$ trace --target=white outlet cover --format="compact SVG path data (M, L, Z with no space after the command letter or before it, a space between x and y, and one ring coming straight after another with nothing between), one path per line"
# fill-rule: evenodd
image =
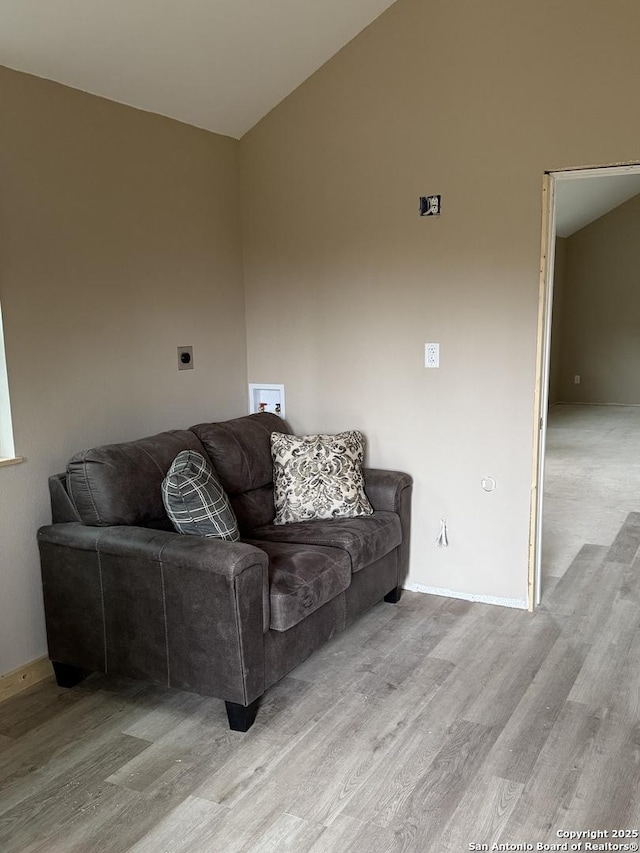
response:
M439 343L425 343L425 368L439 368Z

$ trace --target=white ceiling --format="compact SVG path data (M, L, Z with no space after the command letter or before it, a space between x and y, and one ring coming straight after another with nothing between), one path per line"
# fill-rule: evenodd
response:
M601 173L593 177L570 177L558 180L555 187L556 210L556 234L561 237L567 237L626 201L640 192L640 174L607 175Z
M0 64L226 135L238 138L387 8L394 0L173 0L0 0Z

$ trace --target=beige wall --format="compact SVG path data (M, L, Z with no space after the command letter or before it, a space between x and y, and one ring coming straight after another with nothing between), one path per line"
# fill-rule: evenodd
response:
M370 463L409 470L415 477L412 583L522 603L526 589L542 176L545 169L640 160L640 112L632 110L640 65L637 38L640 10L625 0L452 1L400 0L243 138L240 148L249 367L247 376L235 141L0 68L0 298L4 314L17 450L28 458L24 465L0 469L0 674L45 652L35 529L49 518L46 478L80 448L245 412L246 381L286 382L288 419L299 432L359 426L368 435ZM442 217L421 220L416 213L419 194L443 193ZM193 343L197 370L177 372L175 348ZM441 342L441 369L424 370L424 342ZM441 515L449 521L451 548L433 547ZM481 490L480 479L495 476L499 487L490 495Z
M246 412L246 347L239 220L237 142L28 76L0 69L0 287L17 453L25 455L26 463L0 469L0 674L46 653L36 541L36 527L50 520L46 476L63 469L70 453L101 443L129 439L203 420L235 416ZM195 370L178 372L176 346L194 345Z
M549 404L553 405L561 400L560 385L562 373L561 368L562 339L563 327L566 257L567 238L557 237L555 242L552 323L549 376Z
M560 324L562 347L559 398L567 402L640 404L640 194L567 238L564 310ZM573 384L576 373L582 378L579 385Z
M624 0L527 0L399 1L240 140L249 380L286 383L288 416L296 430L329 430L358 426L368 435L370 463L408 470L415 477L414 524L411 578L413 584L524 602L526 596L542 184L545 169L640 160L640 111L631 110L640 76L640 8ZM417 217L418 195L442 193L442 217L429 219ZM428 341L441 342L441 369L423 368L423 346ZM434 547L440 515L449 521L451 547ZM491 495L481 491L480 479L492 475L499 485Z

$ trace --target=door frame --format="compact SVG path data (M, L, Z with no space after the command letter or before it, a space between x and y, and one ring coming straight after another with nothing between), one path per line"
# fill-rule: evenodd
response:
M531 499L527 596L527 607L531 611L540 603L542 592L542 533L545 457L549 390L550 357L556 229L556 183L560 181L621 175L640 174L640 161L599 166L567 168L547 171L543 177L542 200L542 224L537 337L536 368L534 395L534 430Z

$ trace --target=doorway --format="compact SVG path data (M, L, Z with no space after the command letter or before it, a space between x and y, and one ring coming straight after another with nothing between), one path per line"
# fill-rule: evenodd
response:
M561 265L562 257L556 257L556 241L571 239L572 235L589 233L589 223L605 221L607 215L640 193L640 164L557 171L545 174L543 189L543 224L538 325L538 366L535 391L535 431L529 565L528 605L531 610L540 602L543 591L543 510L549 422L549 406L558 400L558 327L552 335L554 312L554 281L556 270ZM573 358L573 352L563 365L563 395L576 400L577 404L602 402L602 388L598 386L604 372L585 363L583 379L580 364L590 361L588 357ZM576 389L569 388L567 382L575 382ZM586 378L587 384L577 389ZM576 370L568 377L568 370ZM566 317L562 327L567 327Z

